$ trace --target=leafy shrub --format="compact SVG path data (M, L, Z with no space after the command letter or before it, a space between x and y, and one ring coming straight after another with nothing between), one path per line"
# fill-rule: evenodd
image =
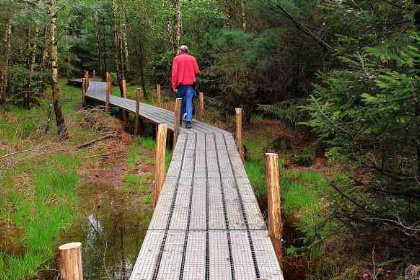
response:
M308 119L308 114L304 113L298 108L302 105L307 101L304 99L291 99L285 101L270 105L258 105L258 111L268 116L281 120L288 127L296 129L300 124Z
M312 147L306 147L299 150L293 155L292 159L291 159L293 163L299 166L310 166L314 164L315 162L315 155L313 150Z

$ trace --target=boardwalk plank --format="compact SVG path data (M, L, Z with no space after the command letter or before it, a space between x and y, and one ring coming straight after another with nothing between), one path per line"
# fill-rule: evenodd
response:
M183 280L201 280L205 279L206 267L206 231L194 231L188 233L188 244L186 250L185 263L184 267Z
M138 258L142 262L136 262L131 275L130 280L152 280L154 271L156 264L157 259L163 239L164 235L164 231L148 231L143 243L142 247L139 253Z
M231 271L231 263L229 257L229 251L227 235L227 231L210 231L209 234L209 279L214 280L231 280L233 279Z
M185 237L185 231L169 231L167 237L166 243L160 264L159 271L157 275L157 280L179 280L181 269L181 265L183 253L183 248Z

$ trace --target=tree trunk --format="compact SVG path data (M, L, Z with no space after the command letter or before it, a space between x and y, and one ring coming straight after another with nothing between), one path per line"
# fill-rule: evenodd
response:
M226 27L231 27L231 20L232 16L231 13L231 9L229 5L228 0L223 0L223 2L225 13L227 18Z
M122 46L124 61L123 63L124 67L124 77L126 80L129 72L129 55L127 31L127 22L126 9L125 4L123 0L120 0L120 2L122 10Z
M35 66L36 52L38 44L39 27L36 23L34 30L34 35L33 42L31 47L31 51L29 69L28 89L27 93L25 93L24 105L26 108L30 108L30 103L32 92L32 86L33 78L35 70Z
M139 38L138 48L136 51L137 58L139 63L140 76L142 85L143 95L146 99L147 95L146 84L145 80L144 69L144 59L143 46L141 38Z
M60 139L64 140L69 138L61 107L59 102L58 95L59 91L58 68L58 55L56 37L57 15L55 11L56 5L56 0L49 0L50 25L50 30L51 52L51 67L52 89L52 96L54 109L58 130L58 134Z
M103 50L104 64L105 72L105 76L107 71L111 73L111 70L109 68L108 63L109 59L108 52L107 44L106 27L105 18L102 18L102 32Z
M47 65L48 53L48 26L47 22L45 23L44 36L43 42L42 53L40 63L40 71L41 75L40 88L40 93L44 93L45 91L45 74Z
M241 0L241 8L242 24L242 28L245 33L247 30L247 19L246 4L246 0Z
M120 47L117 17L116 4L115 0L112 0L112 15L113 35L115 49L114 51L115 65L117 76L118 83L120 90L122 96L123 91L122 84L122 78L123 80L122 74L120 62Z
M178 47L179 47L181 43L182 33L182 0L177 0L176 4L177 18L176 36L176 42Z
M103 80L105 80L106 71L105 68L104 56L102 52L101 43L101 39L99 27L98 22L98 15L97 11L95 11L93 17L93 21L95 32L95 36L97 52L100 69L100 74Z
M9 19L9 21L6 28L3 41L5 48L5 53L2 66L0 69L0 104L5 102L6 98L6 94L8 86L8 71L11 47L11 43L12 23L12 19Z

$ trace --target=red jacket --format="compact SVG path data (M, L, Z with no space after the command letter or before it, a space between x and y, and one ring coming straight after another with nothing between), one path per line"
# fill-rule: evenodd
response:
M178 86L183 85L194 85L196 82L196 77L200 72L197 62L195 57L190 55L186 53L182 53L174 58L172 68L172 72L171 79L172 87L175 92Z

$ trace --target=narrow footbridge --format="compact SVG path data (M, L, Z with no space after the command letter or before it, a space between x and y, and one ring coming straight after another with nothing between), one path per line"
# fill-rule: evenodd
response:
M135 265L129 280L183 279L188 280L223 280L284 279L280 268L263 218L237 149L233 136L228 132L198 121L193 120L193 129L181 129L161 193ZM164 109L141 103L139 116L151 122L168 124L169 129L173 129L174 113ZM91 82L85 97L106 102L106 83ZM111 95L110 104L136 113L135 101Z

